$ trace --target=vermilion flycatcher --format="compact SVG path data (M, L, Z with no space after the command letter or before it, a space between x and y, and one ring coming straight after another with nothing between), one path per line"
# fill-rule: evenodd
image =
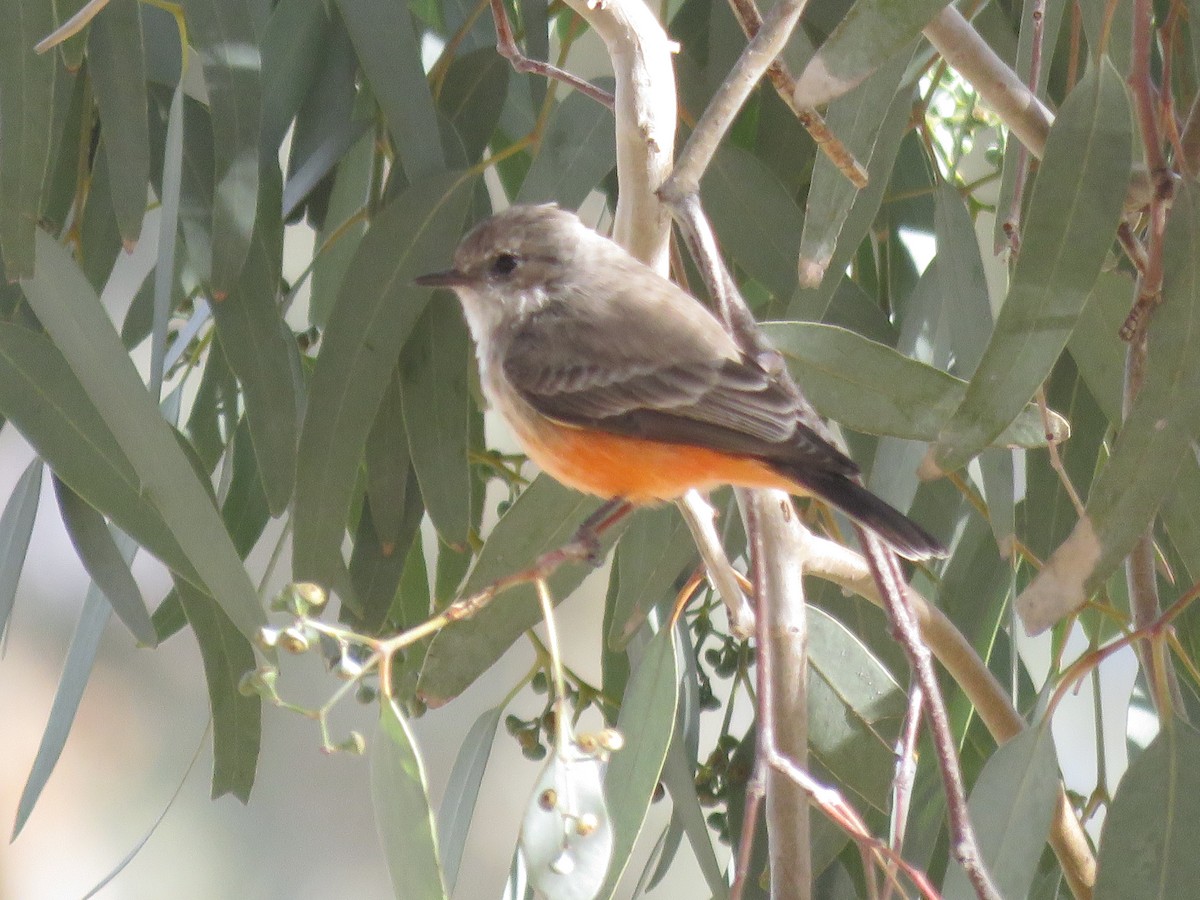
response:
M576 215L551 205L515 206L480 223L457 247L452 270L418 277L419 284L452 288L458 295L477 348L483 391L494 408L508 421L528 456L559 481L585 492L640 504L677 498L693 487L703 490L726 484L814 495L834 505L911 560L945 555L942 545L926 531L853 480L859 467L815 430L821 427L796 389L742 351L706 307L613 242L583 225Z

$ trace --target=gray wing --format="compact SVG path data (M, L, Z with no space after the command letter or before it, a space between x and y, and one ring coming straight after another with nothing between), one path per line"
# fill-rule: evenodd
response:
M558 421L646 439L706 447L715 450L753 456L784 466L814 468L843 475L856 475L858 466L804 423L809 409L796 392L738 351L709 314L630 320L631 310L588 310L598 317L588 320L564 304L551 304L529 317L511 339L502 363L507 380L535 410Z

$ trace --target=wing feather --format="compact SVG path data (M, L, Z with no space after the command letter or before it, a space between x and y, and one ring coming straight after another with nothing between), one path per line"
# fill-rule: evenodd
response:
M571 313L565 304L550 304L528 318L510 340L503 359L504 374L522 398L537 411L561 422L659 441L690 444L726 452L750 455L787 466L807 466L844 475L857 474L857 466L804 421L812 416L802 398L755 362L737 351L714 318L675 318L678 327L668 331L627 321L624 327L606 328ZM612 334L628 334L628 340L613 342Z

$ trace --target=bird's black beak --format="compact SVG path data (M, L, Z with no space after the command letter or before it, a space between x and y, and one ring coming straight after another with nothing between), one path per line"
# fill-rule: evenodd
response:
M463 273L454 269L417 276L413 281L417 284L423 286L452 288L464 286L469 284L469 278Z

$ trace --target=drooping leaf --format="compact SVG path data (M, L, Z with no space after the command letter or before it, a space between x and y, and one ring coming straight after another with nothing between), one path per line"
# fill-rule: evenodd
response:
M851 789L876 809L887 809L890 782L894 772L894 756L892 748L905 707L904 696L891 674L847 628L817 607L809 606L808 613L810 670L808 688L809 744L812 757L837 778L843 789Z
M1131 164L1131 120L1125 87L1109 63L1103 63L1088 74L1067 99L1052 129L1030 202L1022 242L1033 250L1019 256L1007 297L986 350L959 409L944 428L929 458L942 472L958 469L1011 423L1049 373L1067 341L1107 255L1123 207L1124 193L1118 186L1126 184Z
M613 862L599 896L612 896L629 860L630 854L642 830L667 754L675 724L679 690L678 659L672 629L664 628L650 642L631 675L618 719L617 728L625 738L625 746L614 754L605 777L605 790L614 830Z
M1048 726L1026 729L998 749L987 761L971 792L969 812L985 865L1001 897L1023 897L1028 895L1042 855L1059 795L1059 774L1053 739ZM948 899L976 897L976 893L961 867L954 866L948 872L942 895Z
M5 633L14 602L39 504L43 464L41 458L35 458L24 471L14 487L0 516L0 635Z
M367 436L401 349L423 309L429 291L412 285L412 279L438 260L444 261L459 237L472 182L450 173L415 184L378 216L355 255L330 318L310 386L298 457L293 548L295 578L332 586L345 581L340 550L351 498Z
M469 418L473 404L467 382L472 351L469 336L458 306L443 293L427 305L401 352L399 363L399 389L411 463L418 480L427 511L442 540L453 545L465 545L472 519L470 473L467 459Z
M614 600L612 630L604 636L607 646L616 650L623 649L654 608L673 601L681 574L688 574L698 563L698 554L690 530L676 508L670 504L655 508L637 511L624 533L616 551L614 567L619 588Z
M434 818L429 802L424 767L405 717L393 701L385 701L381 706L380 726L373 741L370 770L371 789L377 827L396 896L400 900L436 900L447 897L439 861Z
M174 570L192 571L186 556L143 491L136 473L110 428L57 348L46 337L15 325L1 324L0 329L0 413L13 422L58 477Z
M89 680L105 625L112 613L112 607L94 583L88 590L64 663L63 669L42 737L34 761L18 802L12 834L14 840L22 831L59 759ZM122 552L131 560L136 547L131 540L122 547Z
M837 247L841 233L859 190L823 152L816 157L803 220L803 228L799 243L799 277L805 287L816 287L824 278ZM826 124L860 163L865 165L873 156L875 146L887 123L887 112L897 95L897 86L912 53L901 53L853 91L833 101L826 112ZM795 243L788 248L792 268L797 269Z
M338 0L337 5L348 29L363 70L380 105L398 149L399 159L410 184L443 173L446 165L442 150L435 106L421 62L420 45L407 4L397 4L384 0Z
M400 537L406 506L406 496L411 463L402 407L398 373L394 372L390 378L368 436L365 450L366 490L371 506L375 532L383 544L394 544Z
M88 574L100 589L121 620L139 642L152 648L158 642L144 599L131 571L106 523L100 514L59 479L54 478L54 487L63 521L69 536Z
M528 203L555 201L565 208L576 209L599 182L616 164L614 121L611 112L593 100L577 92L572 92L555 109L547 123L539 150L520 188L517 202Z
M1200 735L1179 719L1166 723L1153 742L1133 760L1118 786L1101 834L1095 892L1096 900L1112 900L1129 897L1186 897L1200 878L1200 856L1193 851L1197 841L1196 824L1200 818Z
M1027 630L1035 634L1084 602L1087 596L1105 581L1153 519L1165 497L1175 487L1175 477L1200 430L1200 357L1193 351L1200 336L1200 186L1186 181L1175 199L1164 239L1163 301L1149 327L1145 381L1121 429L1107 464L1092 484L1085 515L1015 603Z
M242 385L242 396L268 504L274 516L282 514L290 501L294 484L297 446L299 369L293 334L280 313L279 292L284 230L279 216L280 173L273 163L263 167L260 184L259 214L246 263L227 296L211 305L223 354Z
M329 20L323 0L295 0L275 5L267 22L262 44L262 142L264 148L276 151L312 85L328 38Z
M135 0L110 0L103 12L94 19L88 30L88 63L106 146L111 157L120 163L110 168L109 185L113 207L124 243L129 250L138 241L147 204L150 161L145 61L140 9L141 4Z
M220 300L233 287L247 257L256 216L260 155L262 64L258 31L250 5L238 0L186 0L189 41L200 51L212 117L214 176L211 232L212 248L212 288L214 299Z
M790 298L797 282L796 252L805 218L774 173L749 152L735 146L725 146L719 150L702 183L704 201L723 247L742 268L780 299Z
M450 120L463 142L468 163L474 163L479 159L494 131L502 110L507 93L512 66L489 45L467 54L456 56L446 73L438 99L438 107Z
M3 0L0 6L0 76L0 132L4 137L0 144L0 247L7 278L12 281L32 275L34 271L36 225L51 155L55 88L59 73L59 59L55 53L36 55L33 46L55 28L53 4L40 0Z
M941 370L902 355L891 348L838 327L806 322L764 322L765 333L786 359L794 378L820 413L858 431L926 441L933 440L964 397L968 384ZM1039 410L1031 403L994 442L997 446L1044 447L1046 437ZM1067 422L1052 413L1052 429L1060 440L1069 434Z
M460 594L467 597L500 579L529 567L541 554L557 548L569 541L585 518L597 509L600 502L558 484L548 476L542 474L527 487L491 531ZM419 691L430 705L440 705L463 691L531 626L541 619L540 607L531 586L520 586L509 591L470 618L443 629L431 643L420 678ZM578 564L560 566L548 580L552 597L559 602L582 581L587 568Z
M174 429L162 419L156 404L142 382L102 304L65 249L44 233L38 232L38 253L42 261L35 276L22 284L25 295L108 428L134 474L133 484L148 497L187 561L187 570L179 573L186 578L196 578L214 596L245 636L253 635L264 620L255 591L208 494L176 438ZM117 511L97 503L98 510L115 517Z
M483 712L472 726L460 747L447 783L447 789L437 813L437 845L441 853L443 874L447 892L452 894L456 883L463 851L474 812L480 786L490 758L493 743L503 710L501 705Z
M850 90L913 40L927 23L946 6L948 0L911 0L905 3L896 3L889 0L859 0L831 34L798 77L794 93L795 102L803 108L822 105Z
M175 587L188 621L199 643L208 688L213 727L214 766L211 796L215 799L229 792L246 804L254 782L261 741L262 699L256 695L246 696L239 691L239 683L244 675L256 667L254 648L213 599L184 580L175 578Z

